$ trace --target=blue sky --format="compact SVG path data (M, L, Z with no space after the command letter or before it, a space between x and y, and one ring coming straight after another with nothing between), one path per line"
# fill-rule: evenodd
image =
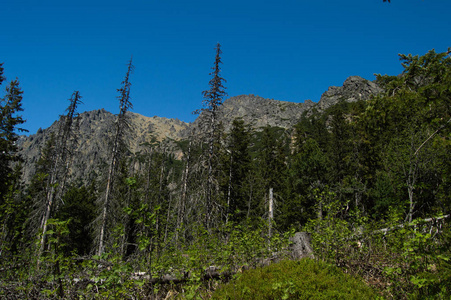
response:
M46 128L64 112L73 91L79 90L84 104L79 107L80 112L102 108L114 113L118 112L117 90L126 72L126 65L132 54L135 71L131 78L133 111L148 116L174 117L189 123L195 119L191 112L201 107L203 90L208 89L209 73L214 61L214 47L218 41L222 46L223 72L229 97L244 94L253 94L272 99L299 102L310 99L316 102L329 86L340 86L348 76L357 75L372 80L375 73L395 75L402 71L397 53L423 54L433 48L438 52L445 52L451 45L451 0L392 0L390 4L377 0L316 0L312 1L298 0L265 1L245 0L212 1L202 0L151 0L103 1L5 0L0 3L0 62L4 62L5 74L8 80L18 78L24 92L23 115L27 122L24 126L34 134L39 127ZM4 84L0 96L4 93Z

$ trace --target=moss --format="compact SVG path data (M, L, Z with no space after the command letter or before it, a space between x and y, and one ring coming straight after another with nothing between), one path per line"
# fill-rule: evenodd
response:
M375 299L376 295L373 290L360 280L342 272L339 268L328 265L323 262L310 259L303 259L298 261L285 261L262 268L250 270L242 274L235 280L217 289L213 295L212 299L348 299Z

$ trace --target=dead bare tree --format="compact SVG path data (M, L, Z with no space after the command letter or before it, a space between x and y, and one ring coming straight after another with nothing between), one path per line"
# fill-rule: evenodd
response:
M60 117L59 127L54 146L51 153L51 164L49 178L47 182L45 204L46 202L44 213L41 220L40 228L42 232L38 257L41 257L45 247L47 228L47 224L55 207L55 200L61 200L65 187L69 170L73 155L73 150L76 146L76 132L78 129L78 124L79 116L77 112L77 107L81 102L81 97L78 91L75 91L69 100L70 104L67 110L67 114Z
M104 250L105 234L108 218L111 194L113 188L115 172L116 173L119 161L123 152L124 140L123 138L126 131L130 126L126 116L126 112L133 107L130 101L130 89L131 85L130 80L130 76L133 71L134 67L132 63L132 59L130 59L126 75L122 83L122 87L117 91L121 94L118 96L120 104L120 110L115 125L115 130L108 174L106 188L102 209L100 229L99 242L97 253L98 255L102 254Z

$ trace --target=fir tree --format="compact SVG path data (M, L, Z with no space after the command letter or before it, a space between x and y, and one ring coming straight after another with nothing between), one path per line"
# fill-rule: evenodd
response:
M22 92L19 86L19 81L15 78L6 88L6 93L4 97L0 99L0 221L0 252L3 258L8 257L8 254L14 253L19 247L19 242L23 235L24 224L28 216L29 208L25 200L22 196L21 169L20 157L17 153L18 149L16 143L19 137L17 132L24 132L28 131L20 127L25 121L18 113L22 111ZM5 81L3 63L0 63L0 85Z
M227 156L227 162L223 164L226 166L227 182L225 194L226 195L227 211L226 223L230 217L232 221L238 222L246 219L248 203L248 191L247 186L251 160L249 151L250 139L249 129L244 125L244 121L236 119L232 124L228 139Z
M6 94L0 101L0 202L7 191L10 180L9 174L13 173L11 163L18 160L17 152L18 150L16 143L19 137L17 132L24 132L28 131L18 126L19 126L25 122L21 115L17 114L23 110L22 105L22 95L23 93L19 86L19 82L17 79L12 81L6 88ZM0 68L0 81L4 81L3 72L3 68Z
M206 187L206 218L205 222L208 229L209 228L212 220L213 203L214 173L218 170L213 170L214 166L215 152L215 145L217 137L218 124L217 115L219 107L221 106L224 98L227 94L225 90L226 89L223 84L226 80L220 76L221 69L220 65L222 64L221 57L222 52L221 49L221 45L218 43L215 49L216 53L214 65L210 74L212 77L209 83L210 89L202 92L204 98L203 103L204 108L200 110L205 116L208 121L205 127L208 128L207 138L208 140L208 158L207 167L208 169Z
M78 117L77 108L81 101L81 97L78 91L75 91L69 100L70 102L66 115L60 117L60 122L57 134L55 138L54 143L49 149L48 157L50 165L47 173L48 177L46 189L45 207L40 226L42 231L39 254L40 257L44 250L46 239L47 226L48 221L55 212L56 208L60 203L64 192L67 178L73 155L73 152L76 147L76 132L78 129Z
M109 217L109 207L111 204L111 196L114 184L115 175L125 148L124 139L124 135L129 127L130 125L127 119L127 115L126 114L128 110L134 108L130 100L130 89L131 87L130 76L133 71L134 67L132 63L132 59L129 60L126 75L122 83L122 87L118 91L120 95L118 97L120 110L116 122L113 144L110 163L107 180L106 189L103 202L101 205L102 207L98 249L96 254L101 255L104 250L104 244L106 237L106 230Z

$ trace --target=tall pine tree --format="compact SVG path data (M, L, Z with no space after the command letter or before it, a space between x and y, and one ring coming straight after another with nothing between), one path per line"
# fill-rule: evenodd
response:
M213 191L215 183L214 177L215 169L214 160L216 155L215 150L215 145L217 137L218 124L217 115L219 107L221 106L224 98L227 94L224 85L225 79L220 76L221 69L220 65L222 64L221 57L222 52L221 49L221 45L218 43L215 49L216 53L214 65L210 74L212 77L209 83L210 89L203 91L203 104L204 108L200 110L206 117L208 121L207 127L209 130L207 134L208 144L208 154L207 167L208 169L206 187L206 207L205 224L208 229L211 225L212 219L212 214L214 206L214 199Z
M132 63L132 59L129 60L126 76L122 82L122 87L117 91L121 94L118 97L120 110L116 122L112 151L111 152L111 157L103 203L101 204L102 208L100 223L99 243L98 246L97 254L100 255L104 252L104 246L106 235L107 224L109 217L109 208L111 204L112 193L116 172L118 168L120 160L124 151L125 144L124 143L124 136L130 125L129 124L126 113L128 110L134 108L130 100L130 91L131 85L130 80L130 76L133 71L134 67Z
M59 205L65 189L66 182L74 151L77 145L76 137L76 133L78 129L78 125L79 117L76 109L81 102L81 97L78 91L75 91L69 100L70 102L66 115L60 117L60 123L53 147L50 148L50 165L46 189L45 207L40 226L42 233L40 244L39 256L41 255L44 249L46 241L46 234L48 227L47 225L48 221L54 213L57 205Z

